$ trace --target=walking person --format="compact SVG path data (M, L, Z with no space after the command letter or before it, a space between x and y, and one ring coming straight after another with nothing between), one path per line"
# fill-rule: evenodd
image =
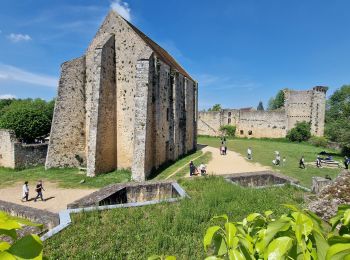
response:
M323 167L322 166L321 164L321 160L320 156L317 156L316 163L317 168Z
M305 169L305 163L304 165L305 161L304 156L302 156L299 162L299 168L304 169Z
M349 169L348 168L350 162L350 159L346 156L344 158L344 163L345 169Z
M35 191L37 192L37 195L35 199L34 198L34 202L36 202L38 198L41 198L41 201L46 201L43 198L43 196L42 191L46 191L45 190L43 187L42 181L41 180L37 183Z
M228 154L227 153L227 146L225 144L224 149L224 155Z
M248 147L247 152L247 156L248 160L252 160L252 151L251 147Z
M190 169L190 177L194 175L195 175L196 169L195 165L194 165L193 161L190 161L189 167Z
M29 194L29 190L28 181L25 181L23 187L22 185L22 190L23 194L22 192L22 197L21 201L23 202L24 198L26 202L27 201L28 201Z
M279 152L276 156L276 160L275 158L276 162L276 166L280 166L281 158Z

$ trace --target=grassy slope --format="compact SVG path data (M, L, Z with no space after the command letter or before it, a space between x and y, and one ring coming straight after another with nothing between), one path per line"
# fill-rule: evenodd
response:
M53 182L58 182L61 187L76 188L96 188L103 187L109 184L117 182L125 182L129 181L131 176L130 172L125 170L115 171L108 174L104 174L94 178L90 178L86 177L86 172L80 171L77 169L70 168L64 169L51 169L46 171L43 167L35 167L22 170L13 170L6 168L0 168L0 188L4 186L10 185L17 182L24 182L26 179L30 182L35 182L41 179ZM85 183L81 184L79 182L83 179L85 179Z
M222 178L216 177L181 180L181 184L192 198L169 204L160 204L146 207L130 208L72 215L74 224L44 243L45 255L52 259L90 259L95 258L102 259L145 259L154 254L176 255L178 259L204 259L204 253L202 241L206 229L210 224L210 218L216 215L227 213L233 220L240 220L250 212L261 212L270 209L278 215L286 211L280 204L285 203L299 204L302 200L302 193L292 187L264 189L247 189L227 183Z
M252 147L253 153L253 161L258 162L263 165L270 166L284 174L300 180L301 184L310 187L312 180L312 176L319 176L323 177L327 174L334 178L339 173L339 169L318 168L311 166L307 166L307 169L303 170L298 168L299 164L299 159L303 154L306 162L314 162L316 159L317 153L324 150L334 153L336 152L329 149L317 147L307 144L303 144L268 140L250 139L233 139L227 141L228 149L238 152L244 156L246 156L246 152L249 146ZM220 147L220 139L211 137L198 137L198 143L205 144L215 147ZM274 158L274 151L279 151L282 159L285 155L287 161L285 166L273 166L272 161ZM341 160L339 156L334 159Z

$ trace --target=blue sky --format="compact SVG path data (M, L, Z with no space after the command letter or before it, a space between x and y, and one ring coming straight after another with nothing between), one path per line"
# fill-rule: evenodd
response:
M81 56L84 52L110 8L114 8L171 53L199 83L199 109L207 108L216 103L235 108L251 106L256 106L261 99L265 106L269 98L282 88L307 89L317 85L325 85L330 87L329 94L344 84L350 84L350 21L349 16L350 0L301 0L297 1L277 0L219 0L215 1L195 0L65 0L1 0L0 7L0 98L12 96L20 98L28 97L50 99L56 95L61 62Z

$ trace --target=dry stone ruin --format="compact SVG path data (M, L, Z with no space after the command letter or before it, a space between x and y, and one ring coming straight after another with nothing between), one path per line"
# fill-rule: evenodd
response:
M66 62L62 66L46 164L46 168L59 167L87 167L87 176L93 176L118 169L131 168L133 180L144 181L152 170L169 161L174 160L196 148L197 124L197 99L198 85L184 69L163 49L134 26L112 10L106 18L83 56L79 58Z
M294 127L297 122L307 121L311 123L311 134L317 136L323 136L324 132L326 97L327 87L317 86L310 90L304 91L284 90L285 102L284 107L278 110L264 111L260 111L253 109L224 109L220 111L199 112L198 125L198 134L203 135L220 136L220 127L224 125L236 125L236 136L244 137L267 138L280 138L285 137L288 131Z

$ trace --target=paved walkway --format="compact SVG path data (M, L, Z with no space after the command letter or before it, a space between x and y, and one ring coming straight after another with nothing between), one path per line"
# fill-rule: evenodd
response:
M222 175L236 173L252 172L265 171L272 170L272 168L266 166L262 166L262 165L258 163L254 163L254 161L250 161L245 158L238 153L233 151L228 150L226 155L220 155L219 149L213 147L207 146L202 149L204 153L208 151L212 153L212 159L207 165L207 172L210 176L211 174L216 175ZM187 174L186 177L190 177Z

